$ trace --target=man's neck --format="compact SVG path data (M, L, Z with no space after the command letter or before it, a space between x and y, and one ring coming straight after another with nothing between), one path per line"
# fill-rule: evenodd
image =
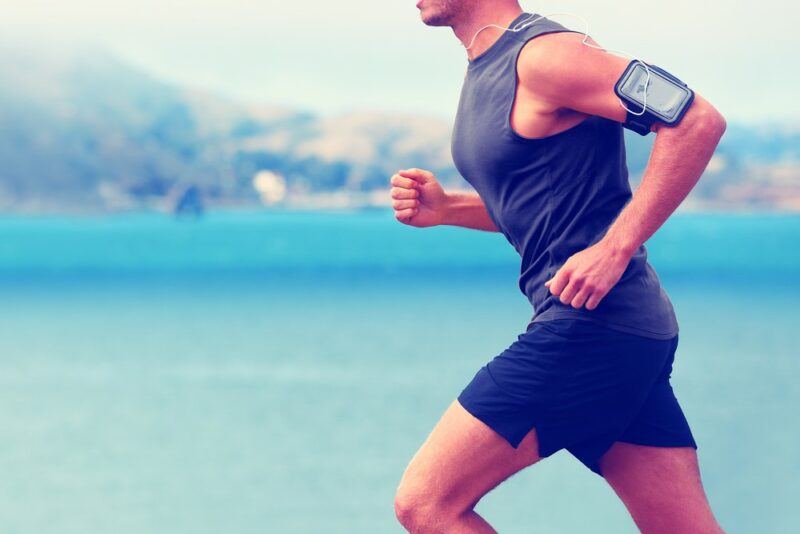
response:
M482 27L491 24L507 28L511 22L523 12L519 5L507 4L499 6L490 4L486 7L477 7L467 20L462 21L451 28L464 47L468 47L474 36L472 47L466 52L469 61L480 55L495 43L505 31L494 27L489 27L476 34Z

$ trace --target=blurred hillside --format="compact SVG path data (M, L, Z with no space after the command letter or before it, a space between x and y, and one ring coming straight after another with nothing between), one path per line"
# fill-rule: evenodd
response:
M386 204L388 177L399 168L416 166L433 170L448 187L468 187L452 166L449 151L451 125L444 119L363 112L327 118L280 108L250 106L163 83L98 50L63 47L26 47L0 42L0 210L18 212L56 212L111 211L148 208L171 209L190 193L208 206L254 205L263 201L291 207L347 207ZM785 125L730 125L716 156L685 206L700 209L766 209L800 211L800 127ZM644 168L654 136L643 138L626 131L631 175L635 182Z

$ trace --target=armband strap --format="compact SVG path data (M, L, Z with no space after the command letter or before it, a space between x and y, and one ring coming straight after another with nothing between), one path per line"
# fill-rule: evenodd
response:
M651 133L650 129L652 125L657 119L646 113L639 116L643 108L631 102L626 102L626 106L628 110L626 113L626 120L623 126L643 136L645 136Z

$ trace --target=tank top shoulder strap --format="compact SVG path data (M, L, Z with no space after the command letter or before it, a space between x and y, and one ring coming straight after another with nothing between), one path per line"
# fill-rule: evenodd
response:
M577 30L568 28L557 22L535 13L523 13L515 24L516 27L524 26L522 30L512 33L512 38L515 42L517 48L523 46L530 40L539 36L552 33L563 32L584 33Z

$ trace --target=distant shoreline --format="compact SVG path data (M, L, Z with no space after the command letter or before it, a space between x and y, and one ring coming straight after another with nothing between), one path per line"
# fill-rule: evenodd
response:
M254 203L231 205L214 205L206 206L205 213L196 217L200 219L206 216L231 214L252 215L277 214L324 214L344 216L366 213L385 213L391 215L390 205L359 205L345 206L316 203L305 205L279 205L267 206ZM134 208L114 210L102 209L38 209L0 210L0 220L11 218L49 218L72 217L79 218L140 216L159 215L177 219L191 219L195 217L190 215L180 215L162 207L142 206ZM714 215L747 216L800 216L800 210L765 208L746 206L720 207L696 206L680 206L674 215Z

